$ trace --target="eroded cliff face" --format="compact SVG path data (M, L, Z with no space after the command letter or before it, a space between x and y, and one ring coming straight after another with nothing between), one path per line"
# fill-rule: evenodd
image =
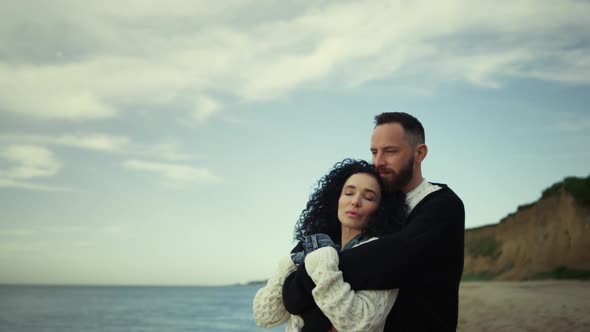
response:
M533 204L521 208L515 213L504 219L498 224L470 230L465 232L465 260L464 275L484 275L488 278L502 280L519 280L526 279L561 266L586 270L590 269L590 209L587 205L581 204L567 191L561 189L556 192L541 199Z

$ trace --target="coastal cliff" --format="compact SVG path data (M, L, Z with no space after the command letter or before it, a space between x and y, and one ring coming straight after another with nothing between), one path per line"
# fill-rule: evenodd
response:
M465 255L464 280L474 279L505 280L522 280L544 278L588 278L590 274L590 176L586 178L568 178L547 188L538 201L520 207L497 224L466 230L465 237Z

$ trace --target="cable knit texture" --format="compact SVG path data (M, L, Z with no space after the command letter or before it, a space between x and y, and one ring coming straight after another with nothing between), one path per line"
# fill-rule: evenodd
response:
M398 293L398 289L388 290L368 290L354 292L348 283L344 282L341 271L339 271L339 260L337 251L331 247L325 247L314 251L305 257L305 269L316 285L312 292L315 301L322 311L330 320L336 329L340 332L362 331L366 332L383 331L387 316L393 306Z
M289 274L296 270L296 266L292 261L290 255L280 260L278 268L268 281L267 284L256 293L253 303L254 320L259 327L271 328L287 322L286 331L299 331L303 325L303 320L299 317L291 314L285 309L282 298L282 288L284 281Z

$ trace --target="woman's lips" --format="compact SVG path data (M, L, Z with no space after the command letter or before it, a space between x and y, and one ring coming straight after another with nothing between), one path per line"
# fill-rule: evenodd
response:
M347 211L346 214L351 217L358 217L359 215L360 214L356 211Z

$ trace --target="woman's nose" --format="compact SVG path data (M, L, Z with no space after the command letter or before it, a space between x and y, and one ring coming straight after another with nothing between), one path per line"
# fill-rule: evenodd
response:
M360 207L361 203L360 197L354 197L352 201L352 205L356 207Z

